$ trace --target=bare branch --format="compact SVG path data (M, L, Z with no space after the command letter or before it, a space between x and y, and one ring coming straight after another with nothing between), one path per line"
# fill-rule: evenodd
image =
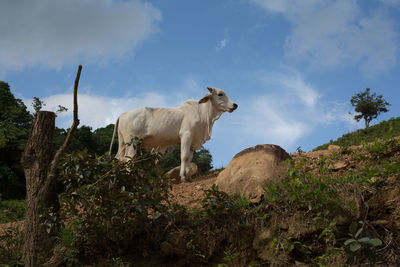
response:
M74 104L73 117L73 121L72 125L67 134L67 136L62 146L60 147L51 163L50 171L48 176L50 179L55 176L56 171L58 163L60 159L64 154L70 142L70 140L74 132L79 124L78 113L77 93L80 76L82 68L82 65L79 65L75 81L74 88L74 94L73 98Z

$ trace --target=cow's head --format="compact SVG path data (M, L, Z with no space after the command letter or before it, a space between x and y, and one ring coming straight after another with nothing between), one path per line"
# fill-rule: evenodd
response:
M205 96L199 101L200 104L209 101L211 101L214 105L218 111L222 111L223 112L227 111L231 113L232 112L236 109L237 109L238 105L230 100L229 98L223 90L218 88L211 87L207 87L210 93L209 93Z

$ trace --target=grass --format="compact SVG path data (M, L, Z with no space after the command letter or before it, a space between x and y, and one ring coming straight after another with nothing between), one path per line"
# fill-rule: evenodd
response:
M396 118L392 118L387 121L382 121L381 123L372 126L366 129L361 129L354 132L348 133L343 135L335 141L332 140L328 143L319 146L314 149L314 151L327 149L329 145L337 145L343 147L348 147L354 145L359 145L364 142L366 143L375 141L377 139L386 138L390 138L400 136L400 117Z

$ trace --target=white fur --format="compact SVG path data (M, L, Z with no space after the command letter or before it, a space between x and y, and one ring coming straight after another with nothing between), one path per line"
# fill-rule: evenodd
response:
M226 111L233 112L237 107L221 89L208 87L209 92L204 98L199 101L189 100L179 107L173 108L154 108L144 107L121 114L117 120L113 136L110 147L110 154L116 130L118 130L118 134L119 146L116 158L122 161L127 161L127 157L131 157L136 153L133 145L127 146L135 137L143 139L144 148L153 148L163 153L169 146L176 145L181 145L181 169L180 174L182 181L188 181L189 169L189 164L192 160L194 151L200 149L205 142L210 139L213 123Z

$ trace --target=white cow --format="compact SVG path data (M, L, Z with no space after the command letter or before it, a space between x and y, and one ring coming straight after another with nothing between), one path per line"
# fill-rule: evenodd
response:
M181 181L186 182L190 181L189 165L193 157L193 152L201 148L206 141L210 140L212 128L215 121L226 111L232 112L239 106L230 100L223 90L211 87L206 87L210 92L199 101L189 100L179 107L173 108L154 108L144 107L121 114L117 120L114 130L110 148L111 155L112 144L118 128L118 134L119 146L116 158L122 161L126 161L135 154L135 148L131 145L127 145L136 137L143 139L143 146L146 148L154 148L163 154L169 146L181 144L181 167L180 171Z

